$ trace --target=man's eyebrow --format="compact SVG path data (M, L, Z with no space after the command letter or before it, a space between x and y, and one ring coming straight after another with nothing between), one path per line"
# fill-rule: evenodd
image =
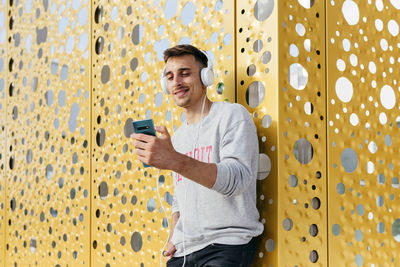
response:
M178 71L180 72L189 70L193 70L191 68L187 67L182 67L184 68L179 68ZM172 73L173 72L169 71L165 73L165 77L166 76Z

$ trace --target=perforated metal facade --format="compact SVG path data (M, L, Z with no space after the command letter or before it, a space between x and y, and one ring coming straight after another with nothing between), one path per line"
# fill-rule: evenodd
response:
M186 118L169 97L161 93L159 78L164 65L162 52L173 45L187 43L199 46L210 54L215 66L216 80L207 95L215 101L239 102L249 110L257 127L260 146L260 167L257 198L261 219L266 228L259 241L254 266L399 266L400 233L398 140L400 127L399 84L400 44L399 40L400 4L397 0L345 0L335 1L291 0L287 1L259 0L230 1L214 0L193 1L163 0L108 1L10 0L0 3L0 266L159 266L159 252L168 236L167 222L157 198L156 183L160 184L161 196L169 214L173 195L171 173L163 170L158 178L156 169L142 167L135 156L129 135L132 131L131 120L151 118L159 125L166 125L171 134Z

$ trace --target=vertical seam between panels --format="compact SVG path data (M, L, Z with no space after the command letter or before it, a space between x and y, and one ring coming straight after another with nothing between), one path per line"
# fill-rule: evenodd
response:
M7 220L8 222L7 203L6 205L7 199L7 154L8 156L7 149L8 137L7 118L8 98L7 93L7 89L6 91L7 85L4 89L5 97L5 104L4 108L5 120L5 127L4 158L3 163L4 161L4 171L3 169L4 175L4 204L3 208L4 212L4 227L3 225L4 232L4 236L2 241L3 243L3 266L6 267L7 258L6 254L7 242L8 225ZM6 20L5 24L6 30L6 35L8 38L9 28L9 19L7 19L9 15L9 1L6 1L6 5L5 9L6 13ZM8 39L7 37L5 48L5 62L8 62L9 55L8 52ZM5 85L9 84L8 83L8 77L9 77L7 68L5 68Z
M327 255L326 266L329 267L329 211L328 207L329 203L329 182L328 178L329 160L329 147L328 122L328 55L327 47L328 33L327 23L328 15L328 11L327 13L328 6L324 0L324 6L323 11L325 12L324 17L324 24L325 34L324 38L325 56L325 113L325 126L326 150L325 154L326 156L325 177L326 197L326 244L327 242L326 251Z
M89 266L92 266L92 181L93 174L92 165L92 155L93 151L92 146L93 148L92 141L92 103L93 94L92 81L92 61L93 53L92 49L93 29L93 6L95 1L90 1L90 41L89 46L90 44L89 70L88 68L89 74L88 76L89 78L90 104L89 109L89 189L90 193L89 208L89 250L88 248L89 256Z
M234 78L235 84L234 93L234 102L237 103L238 99L237 100L238 90L238 85L237 81L238 75L237 61L238 63L237 54L238 56L237 49L237 1L239 1L240 0L235 0L234 3L234 8L233 12L234 16L234 59Z

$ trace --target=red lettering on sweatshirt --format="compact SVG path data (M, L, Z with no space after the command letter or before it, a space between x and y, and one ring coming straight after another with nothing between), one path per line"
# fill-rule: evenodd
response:
M210 163L211 155L213 147L212 145L207 145L209 146L203 146L195 148L193 151L189 151L184 154L187 156L193 158L202 162L209 163ZM181 181L183 177L180 174L176 173L176 183L180 182ZM201 150L201 154L200 156L200 152Z

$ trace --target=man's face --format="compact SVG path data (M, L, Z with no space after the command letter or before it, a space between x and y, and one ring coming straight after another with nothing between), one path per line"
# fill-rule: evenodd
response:
M205 91L205 87L202 83L200 79L200 75L199 64L195 60L194 55L186 55L182 56L169 58L166 64L165 69L165 76L167 80L167 86L176 104L177 105L183 108L188 108L192 107L202 100L202 97Z

